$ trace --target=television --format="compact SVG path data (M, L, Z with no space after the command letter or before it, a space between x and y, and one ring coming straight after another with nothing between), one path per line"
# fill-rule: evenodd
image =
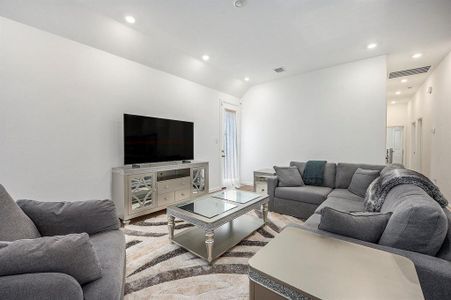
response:
M124 165L135 164L172 161L189 160L194 159L194 133L194 124L190 122L143 116L124 114Z

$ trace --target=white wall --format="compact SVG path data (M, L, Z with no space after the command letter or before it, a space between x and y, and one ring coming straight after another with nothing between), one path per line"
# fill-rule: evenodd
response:
M252 181L252 170L277 165L286 165L292 160L325 159L332 162L351 162L384 163L385 152L386 110L386 61L384 56L337 66L263 84L253 87L243 96L242 113L242 181L248 183Z
M195 159L210 161L210 188L220 187L219 138L220 134L219 111L219 98L237 103L238 99L200 85L101 51L4 18L0 18L0 171L0 182L17 198L23 197L49 201L101 198L110 198L111 168L123 164L122 113L129 113L193 121L195 125Z
M451 52L442 61L432 72L425 82L419 89L408 105L408 151L411 152L410 141L411 124L421 118L423 121L423 135L421 172L428 176L436 183L447 198L451 200L451 175L450 171L451 165L451 157L450 153L451 145L451 61ZM432 89L432 94L427 93L430 86Z
M387 127L402 126L406 127L408 122L407 103L398 103L394 104L389 104L387 107Z

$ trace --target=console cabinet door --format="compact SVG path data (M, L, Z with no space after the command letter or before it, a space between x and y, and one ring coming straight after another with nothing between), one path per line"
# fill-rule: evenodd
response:
M138 212L156 207L157 203L156 198L156 178L155 173L146 173L148 174L133 175L127 176L128 186L128 190L129 214L131 215Z
M196 197L207 193L208 191L208 187L207 182L208 171L207 167L195 167L193 168L192 169L192 188L193 196Z

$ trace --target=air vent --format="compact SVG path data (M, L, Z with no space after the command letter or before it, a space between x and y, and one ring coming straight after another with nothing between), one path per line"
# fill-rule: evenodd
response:
M432 66L426 66L424 67L423 67L412 69L405 70L393 72L389 73L389 79L397 78L407 76L425 73L427 73L431 67Z
M275 68L274 70L276 73L280 73L285 71L286 70L282 67L277 67L279 68Z

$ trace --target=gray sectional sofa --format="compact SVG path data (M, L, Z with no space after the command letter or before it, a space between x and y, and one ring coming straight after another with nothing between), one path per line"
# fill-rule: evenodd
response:
M70 300L96 299L123 300L125 272L125 236L121 230L113 201L101 200L70 202L42 202L30 200L20 200L16 202L10 197L4 188L0 184L0 217L2 224L0 231L0 299L63 299ZM92 254L90 258L84 254Z
M334 202L338 209L343 202L339 199L345 199L348 204L357 208L361 202L361 198L348 191L353 175L358 168L382 170L385 166L379 165L339 163L326 163L324 171L324 180L322 186L311 186L307 185L299 187L278 187L278 177L272 177L268 178L269 210L294 216L303 219L308 219L327 198L329 203ZM303 174L306 162L291 162L289 166L294 166L298 168L301 174Z
M298 217L306 220L300 228L311 231L407 257L414 263L425 298L431 300L451 299L451 213L447 208L443 208L422 189L412 184L404 184L396 186L388 193L380 213L392 213L388 223L378 243L371 243L318 229L321 221L323 207L329 207L343 212L364 211L364 199L348 191L349 185L353 175L358 168L382 170L385 166L374 165L339 163L328 163L325 169L325 180L323 186L279 187L277 177L268 178L269 208L273 211ZM291 166L297 166L302 175L305 163L292 161Z

